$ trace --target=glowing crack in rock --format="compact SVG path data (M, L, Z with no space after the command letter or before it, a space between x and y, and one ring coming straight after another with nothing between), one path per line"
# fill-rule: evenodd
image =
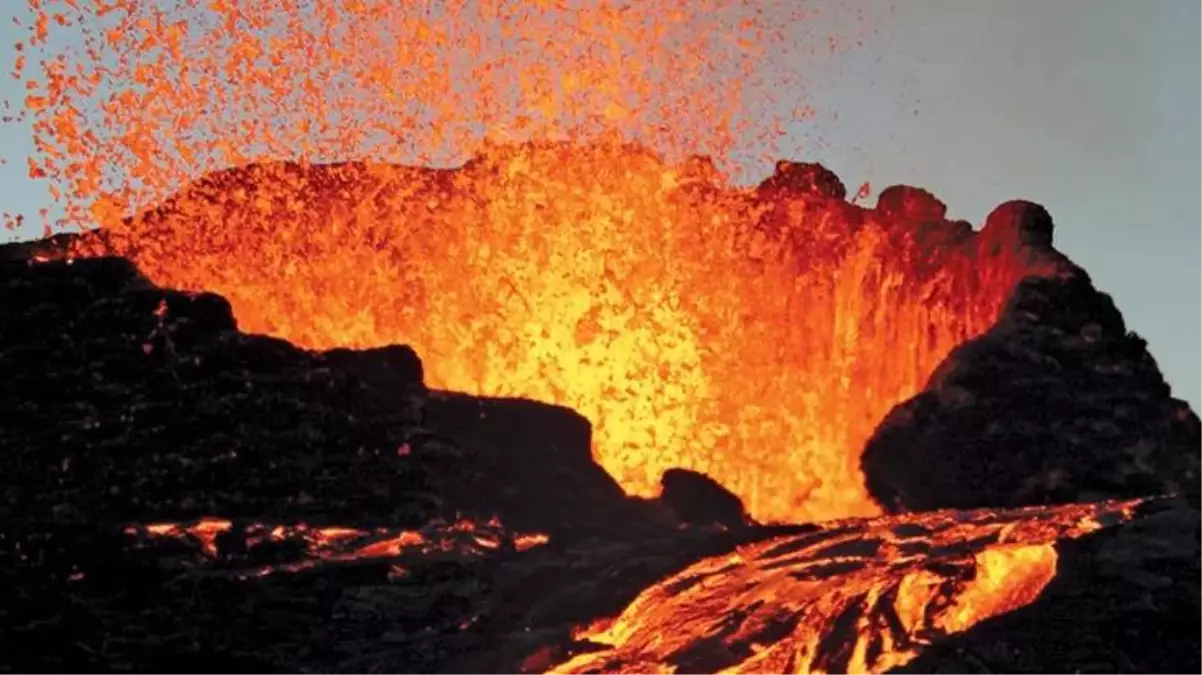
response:
M282 524L244 523L238 525L227 519L206 518L186 523L152 523L125 527L125 535L135 538L194 540L206 557L215 558L225 554L218 538L226 534L236 540L235 548L253 549L264 544L291 541L303 544L302 559L279 565L265 565L256 569L250 576L260 576L282 571L298 571L326 562L340 562L370 558L390 558L409 553L420 555L438 551L453 551L469 555L478 555L507 548L520 552L549 543L549 537L541 533L508 533L497 518L483 524L464 519L451 523L433 523L419 530L398 530L383 528L370 531L345 527L312 527L302 523L286 525Z

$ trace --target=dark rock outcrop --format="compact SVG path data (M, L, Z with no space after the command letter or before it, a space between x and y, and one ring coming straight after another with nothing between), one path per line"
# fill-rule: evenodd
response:
M876 210L887 217L914 221L938 223L946 220L947 206L927 190L910 186L896 185L887 188L878 195Z
M1028 278L1016 288L996 325L988 333L957 348L935 372L923 392L895 408L883 421L861 457L868 488L884 507L894 510L991 507L1092 500L1198 489L1200 453L1199 419L1186 404L1174 398L1141 338L1129 332L1110 297L1097 291L1083 272L1062 279Z
M1023 246L1039 248L1052 245L1054 227L1053 219L1043 206L1030 202L1019 200L1013 200L997 206L989 215L980 233L986 243L986 248L996 252L1004 247L1016 248Z
M54 260L70 243L0 247L0 517L5 522L0 551L0 671L236 671L362 670L360 655L376 659L371 669L432 671L467 648L488 649L487 631L513 631L529 606L523 597L506 595L505 584L533 583L578 600L556 610L551 628L566 636L572 624L618 609L658 576L737 543L703 531L680 533L658 505L628 498L590 457L590 423L572 410L530 401L474 397L427 391L419 358L407 347L309 352L277 339L241 334L224 297L157 289L124 258ZM504 531L548 533L560 547L583 539L584 552L531 559L508 544L393 555L285 570L259 578L263 565L295 565L311 542L311 526L354 527L384 538L466 518L480 526L461 535L485 541L495 515ZM194 523L207 517L233 522L207 548L194 540L134 538L129 529L167 521ZM625 582L597 595L589 581L628 558L642 561ZM298 528L281 541L262 541L276 527ZM612 544L618 530L628 543Z
M846 188L838 176L820 164L795 162L786 160L776 162L774 173L757 186L756 193L763 199L774 199L782 192L797 195L807 195L836 200L846 199Z
M435 518L511 516L515 527L540 529L638 521L637 506L590 457L590 423L572 411L529 401L474 398L470 406L457 406L425 390L420 359L406 346L310 353L277 339L239 333L228 302L220 296L154 288L126 259L103 258L27 263L27 246L0 259L0 443L6 448L0 515L59 524L189 519L209 516L305 520L314 523L352 521L360 525L419 526ZM498 465L520 468L525 484L495 481ZM520 499L505 496L522 485Z
M751 522L740 499L735 495L708 476L698 472L682 469L668 469L661 478L662 490L660 500L672 510L681 522L707 525L716 524L728 527L741 527Z

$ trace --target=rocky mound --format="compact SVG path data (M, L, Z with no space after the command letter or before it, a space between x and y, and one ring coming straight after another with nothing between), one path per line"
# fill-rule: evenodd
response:
M419 358L408 347L307 352L276 339L239 333L227 302L218 295L169 291L153 287L126 259L100 258L30 264L10 250L0 262L0 373L7 386L0 395L0 437L9 467L0 507L9 518L59 523L177 520L210 516L285 519L407 527L420 526L435 518L501 518L518 528L544 530L609 522L629 523L639 509L589 457L589 422L570 410L528 401L455 397L425 390ZM555 463L532 460L553 451Z
M1096 290L1083 270L1057 278L1028 278L1015 289L994 328L957 348L933 374L924 391L890 412L866 447L861 461L869 489L883 506L894 511L1011 506L1069 502L1197 490L1202 439L1198 416L1182 401L1174 399L1143 339L1129 331L1110 297Z

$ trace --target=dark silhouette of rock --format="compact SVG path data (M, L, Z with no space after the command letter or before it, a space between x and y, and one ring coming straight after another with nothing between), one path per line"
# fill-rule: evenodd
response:
M947 211L946 205L931 193L920 188L902 185L894 185L883 190L878 196L876 210L888 218L925 222L941 222L945 220Z
M887 510L918 510L1055 503L1198 489L1201 439L1198 418L1183 401L1175 400L1142 339L1128 331L1110 296L1098 292L1083 272L1064 279L1027 278L1016 288L995 326L984 335L957 348L933 374L923 392L896 407L881 424L861 458L869 490Z
M476 458L468 472L446 490L449 501L472 513L501 515L507 525L519 529L561 534L617 527L636 527L654 514L654 505L627 498L616 481L595 464L591 456L591 423L572 409L523 399L483 397L441 391L432 393L423 403L423 422L428 427L442 431L465 453Z
M661 479L662 492L660 498L676 515L682 522L705 525L716 524L728 527L739 527L748 524L749 518L741 501L738 497L708 476L691 470L675 468L665 472Z
M756 191L762 199L771 199L783 192L801 195L809 195L838 200L846 199L846 188L837 175L819 164L811 163L803 163L781 160L775 166L774 173L757 186Z
M38 249L23 244L17 252L0 246L0 334L0 438L7 462L0 494L0 514L65 523L176 520L210 516L356 523L360 525L420 526L435 518L498 516L518 527L549 532L562 527L631 525L644 513L591 458L589 422L571 410L529 401L461 398L458 406L425 391L420 358L407 346L311 353L277 339L239 334L229 303L220 296L155 288L124 258L97 258L31 263L21 257Z
M1039 247L1051 246L1053 238L1053 220L1045 208L1032 202L1013 200L997 206L987 217L981 234L986 250L993 252L1006 248L1016 248L1020 246Z
M381 388L390 389L398 393L414 390L424 390L424 378L422 362L414 350L406 345L390 345L383 347L361 350L338 348L320 353L320 359L331 367L341 369Z

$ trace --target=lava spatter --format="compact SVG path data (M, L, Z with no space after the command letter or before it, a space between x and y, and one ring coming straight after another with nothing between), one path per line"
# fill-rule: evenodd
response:
M422 356L430 386L493 396L518 396L570 406L593 422L594 457L633 496L655 496L664 471L676 467L704 473L736 494L759 521L817 520L878 512L863 486L858 460L864 443L891 407L920 389L934 368L956 345L988 329L1017 279L1058 269L1059 254L1002 235L1006 213L991 219L980 235L948 221L928 220L904 200L864 210L832 196L791 187L753 192L711 182L698 191L687 170L631 145L530 144L495 148L454 171L355 163L328 165L268 164L221 172L198 181L160 207L109 226L79 252L127 254L156 284L217 292L229 299L242 330L272 334L311 349L408 343Z

